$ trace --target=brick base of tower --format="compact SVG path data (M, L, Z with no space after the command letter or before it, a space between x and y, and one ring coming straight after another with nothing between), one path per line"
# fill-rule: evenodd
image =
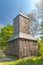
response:
M19 39L16 39L12 41L7 43L7 45L6 54L9 55L20 58L25 57L32 56L36 56L37 54L38 46L37 41L30 40L26 39L21 39L23 38Z

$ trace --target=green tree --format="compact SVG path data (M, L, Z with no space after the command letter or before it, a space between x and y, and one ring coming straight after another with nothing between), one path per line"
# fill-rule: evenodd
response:
M13 26L8 24L9 25L7 25L2 28L1 27L0 36L0 45L2 49L5 49L6 47L6 43L8 39L12 36L13 32Z
M43 56L43 41L40 39L38 39L38 47L39 45L38 54L39 56Z
M41 27L41 31L40 35L42 35L40 37L43 42L43 22L42 20L40 27Z
M29 22L30 20L29 25L29 31L32 36L36 36L39 29L39 24L34 13L34 12L31 13L26 15L29 17Z

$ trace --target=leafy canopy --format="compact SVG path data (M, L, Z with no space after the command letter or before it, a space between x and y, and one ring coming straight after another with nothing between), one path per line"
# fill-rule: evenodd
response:
M9 24L7 25L2 28L1 27L0 36L0 44L1 48L5 47L4 48L6 47L6 43L8 39L12 36L13 32L13 26Z

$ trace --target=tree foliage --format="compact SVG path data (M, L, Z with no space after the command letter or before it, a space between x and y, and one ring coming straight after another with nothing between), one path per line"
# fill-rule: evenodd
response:
M43 21L43 0L39 0L39 2L38 0L35 6L36 6L36 9L33 10L32 13L28 14L30 21L30 33L34 36L40 35L40 31L42 31L41 29L43 29L43 28L40 28L40 21ZM41 33L42 36L42 32Z
M41 31L40 35L42 35L40 37L43 42L43 22L42 20L40 27L41 27Z
M36 4L36 9L34 11L36 15L36 16L38 19L42 19L43 21L43 0L39 0Z
M40 39L38 39L38 43L39 47L38 51L38 55L43 56L43 41Z
M29 18L29 30L31 35L36 36L37 32L38 32L39 26L38 20L37 20L35 15L33 11L32 13L31 13L27 15Z
M2 49L6 47L6 43L8 39L12 36L13 32L12 33L13 29L13 26L8 24L8 25L2 27L4 28L1 28L0 35L0 45Z

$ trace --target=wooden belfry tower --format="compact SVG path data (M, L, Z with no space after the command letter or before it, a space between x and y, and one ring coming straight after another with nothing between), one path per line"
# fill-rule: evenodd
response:
M21 58L21 57L25 57L37 55L38 46L37 41L34 37L30 35L29 30L29 17L23 14L24 13L19 13L14 19L14 34L13 35L7 42L6 54L9 55L15 56Z

